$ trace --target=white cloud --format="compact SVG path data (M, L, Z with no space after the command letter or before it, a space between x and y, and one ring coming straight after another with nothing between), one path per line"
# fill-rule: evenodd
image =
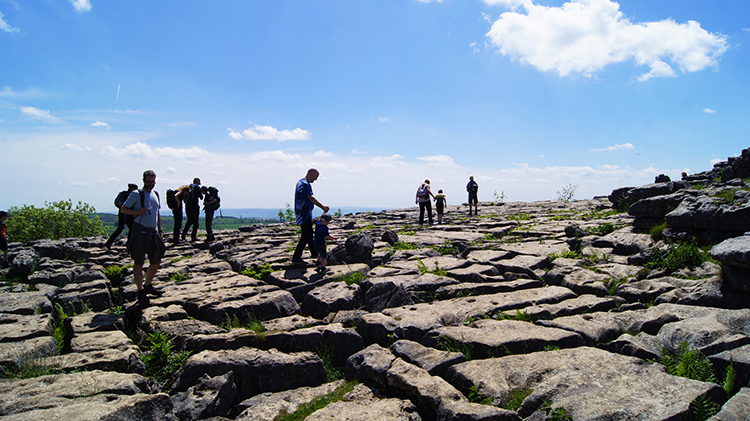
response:
M440 155L435 156L416 157L416 159L427 162L431 165L446 166L454 166L455 164L454 160L450 156Z
M112 156L140 156L150 158L168 157L190 159L206 157L210 154L204 149L196 147L188 148L174 148L170 147L160 148L153 148L148 144L141 142L127 144L124 148L116 148L112 146L108 146L103 149L101 153Z
M590 152L616 151L623 150L630 150L634 149L634 146L630 143L626 143L622 144L619 144L603 148L597 149L591 149Z
M196 126L197 123L193 122L174 122L176 123L171 123L167 124L168 126L175 127L192 127Z
M514 10L502 14L486 35L502 54L531 65L542 71L556 71L561 77L577 72L589 78L608 65L633 59L639 65L647 65L651 70L637 78L642 82L653 77L676 76L675 67L682 72L695 72L717 64L716 59L722 55L728 47L725 36L709 33L695 21L680 24L670 19L655 22L633 23L619 10L619 4L609 0L571 0L560 7L551 7L534 4L532 0L484 0L488 4L505 6Z
M89 0L69 0L69 1L73 6L77 12L87 12L91 10L92 6Z
M379 121L382 122L388 122L389 120L389 118L387 117L379 117Z
M78 151L80 152L87 151L91 151L92 149L88 146L83 146L76 144L71 143L67 143L63 145L58 148L63 149Z
M21 112L26 115L39 119L44 119L52 121L58 121L57 117L52 116L49 110L44 110L33 107L27 106L25 107L21 107Z
M95 127L105 127L109 130L111 127L108 123L99 121L95 121L95 122L90 124L90 126Z
M0 15L0 30L10 33L12 33L16 32L17 33L21 31L17 28L15 28L10 25L5 21L4 16L1 12Z
M176 169L172 167L167 167L165 170L166 173L169 174L176 174L178 173L177 169Z
M702 110L706 113L712 114L717 112L715 111L717 110L714 110L709 108L705 108Z
M398 164L403 164L403 156L397 154L389 156L379 156L371 158L369 162L370 165L380 167L380 166L393 167Z
M266 151L253 153L248 156L248 161L252 162L275 161L291 162L292 161L301 160L301 156L297 154L292 154L282 151L277 150L275 151Z
M354 149L350 152L353 154L367 154L367 152L358 150L359 149Z
M333 155L332 153L323 151L324 150L319 150L313 154L313 157L319 157L317 158L324 157L332 157Z
M242 138L242 134L235 131L231 129L226 129L230 131L229 136L236 140L241 140Z
M299 140L306 140L310 138L311 134L309 131L298 128L291 130L279 130L271 126L261 126L256 124L253 128L247 129L242 132L241 137L250 140L274 140L278 141ZM233 131L229 135L238 140L237 133Z

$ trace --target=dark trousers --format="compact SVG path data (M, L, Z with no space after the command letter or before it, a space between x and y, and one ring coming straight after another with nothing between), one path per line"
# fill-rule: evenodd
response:
M191 237L194 241L197 237L197 233L199 222L199 218L200 206L186 206L186 213L187 221L185 225L184 229L182 233L182 238L185 239L189 229L192 225L192 230Z
M424 222L424 217L425 211L427 212L429 223L431 226L433 224L432 209L431 203L429 200L424 202L419 202L420 212L419 220L419 224L422 225Z
M177 243L180 237L183 219L182 207L172 210L174 221L173 237L172 240L175 243Z
M212 240L214 238L212 228L212 223L214 214L214 210L210 209L206 209L204 210L205 214L205 226L208 240Z
M117 228L109 238L105 244L105 247L109 248L122 232L127 224L130 231L131 227L126 218L126 215L121 212L118 212L118 224Z
M310 248L311 256L313 258L318 258L318 252L313 243L314 235L312 221L306 222L300 225L301 229L301 236L294 253L292 259L293 261L302 259L302 254L306 246Z

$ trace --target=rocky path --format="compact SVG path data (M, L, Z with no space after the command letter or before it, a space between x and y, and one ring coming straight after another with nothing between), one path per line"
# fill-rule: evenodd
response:
M644 266L668 246L633 227L637 217L613 208L612 201L604 197L572 202L482 203L479 216L469 218L460 208L449 206L445 224L419 228L416 208L335 217L330 232L343 240L330 247L330 271L290 267L291 250L297 239L294 225L254 226L216 233L216 241L170 247L154 286L162 293L145 309L135 303L135 289L129 268L121 282L112 276L115 267L131 264L121 241L109 253L102 248L105 238L74 239L11 245L15 257L0 290L0 361L7 377L29 367L48 370L45 376L0 379L0 417L9 420L268 420L345 389L344 397L312 413L307 419L499 420L682 420L710 405L722 410L713 420L741 420L750 418L750 294L740 287L748 254L741 236L713 248L715 260L676 269ZM715 368L714 381L701 381L673 375L657 360L682 348L703 353ZM161 353L184 359L165 359L163 374L175 360L179 371L162 377L147 362ZM674 183L651 195L633 190L617 195L654 201L674 194ZM736 374L734 390L726 391L721 378L731 364ZM149 345L158 332L167 333L172 350ZM722 281L722 268L735 274L735 282ZM70 315L62 321L58 308Z

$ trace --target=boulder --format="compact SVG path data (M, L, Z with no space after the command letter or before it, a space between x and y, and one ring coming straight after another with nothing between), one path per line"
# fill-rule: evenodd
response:
M356 284L348 285L344 282L332 282L316 288L309 292L302 302L301 309L303 313L318 319L322 319L330 313L342 310L351 310L358 309L361 305L362 301L360 287Z
M205 419L216 416L226 416L235 398L237 391L233 372L229 372L220 376L212 377L205 375L200 379L197 384L191 387L186 391L177 393L171 398L174 408L175 415L181 420L192 420Z

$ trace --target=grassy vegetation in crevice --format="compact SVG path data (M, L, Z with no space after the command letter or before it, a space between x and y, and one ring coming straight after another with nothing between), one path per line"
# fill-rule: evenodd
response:
M353 388L359 383L356 381L350 381L344 383L338 387L331 393L315 399L308 403L299 405L298 409L294 413L289 413L285 410L282 409L274 419L274 421L302 421L315 412L334 402L341 401L346 394L353 390Z
M148 335L146 339L147 343L144 347L148 351L140 356L146 368L145 376L152 377L160 383L163 383L171 377L175 372L181 368L192 353L188 351L174 351L175 346L168 333L161 331L157 331Z

